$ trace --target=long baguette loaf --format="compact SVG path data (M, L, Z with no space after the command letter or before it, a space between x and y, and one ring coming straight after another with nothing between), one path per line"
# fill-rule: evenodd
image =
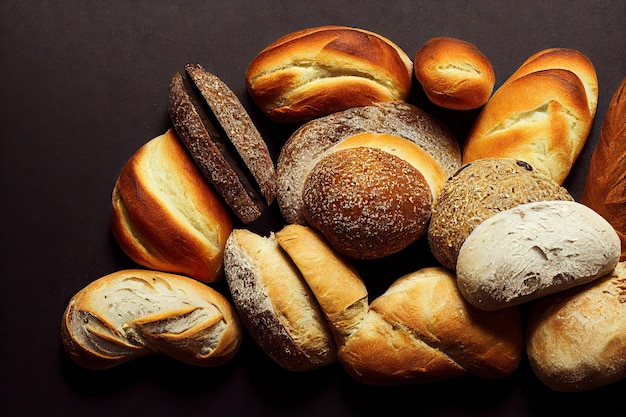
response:
M238 318L230 304L221 294L210 287L193 279L173 274L144 270L122 270L97 279L89 284L72 297L64 313L61 327L63 344L70 357L77 363L87 368L102 369L113 367L142 356L154 354L164 354L182 362L202 366L215 366L225 363L234 357L241 343L241 330Z

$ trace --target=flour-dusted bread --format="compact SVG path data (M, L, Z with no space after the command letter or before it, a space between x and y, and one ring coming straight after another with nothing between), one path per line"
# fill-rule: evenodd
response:
M225 254L225 275L234 303L243 323L254 340L275 362L284 368L293 371L305 371L320 367L336 361L336 351L333 337L322 313L313 295L295 266L278 244L274 236L264 237L245 229L235 229L228 239Z
M339 348L339 359L351 376L363 383L375 385L392 385L433 382L451 378L468 373L487 379L503 378L510 375L517 369L523 353L523 336L521 318L518 310L514 308L493 312L482 311L467 303L458 290L454 275L444 268L425 268L402 277L395 281L386 292L373 301L365 317Z
M259 108L275 121L286 122L301 122L353 107L364 106L379 102L406 100L410 93L412 82L412 61L400 47L385 37L363 29L341 26L321 26L306 29L287 34L266 47L250 62L245 75L249 92Z
M447 181L438 199L434 204L428 231L428 239L431 250L436 259L444 266L454 271L456 267L458 252L467 237L478 224L499 212L528 202L550 200L574 200L568 191L546 175L538 171L525 162L509 158L487 158L467 164Z
M516 305L595 280L612 271L619 259L621 249L619 237L610 224L594 211L579 203L571 201L542 201L519 205L496 214L476 226L460 248L456 266L458 286L464 297L476 307L487 310L495 310Z
M82 366L92 369L103 369L112 367L146 355L163 354L189 364L201 366L215 366L223 364L232 359L238 350L242 339L242 330L236 313L225 297L212 288L194 279L178 275L154 271L130 269L109 274L90 283L71 298L64 313L61 328L63 345L72 360Z
M589 284L546 297L536 302L532 307L526 338L527 354L533 371L544 384L557 391L572 392L588 391L626 378L626 264L620 262L612 272Z
M426 95L434 104L445 108L457 110L471 110L484 105L490 97L495 83L495 74L489 59L473 44L464 40L448 37L437 37L429 40L417 51L414 60L414 72Z
M151 140L134 153L121 170L112 194L111 230L122 250L137 263L148 268L186 275L205 282L213 282L222 279L224 247L232 228L231 215L218 196L206 182L172 129Z
M589 169L580 202L593 209L610 222L620 236L622 243L622 251L621 260L626 260L626 76L615 92L601 126L599 141L595 148L590 162Z
M551 48L533 55L499 87L482 110L467 137L463 151L463 163L468 163L481 158L506 157L524 160L562 185L588 138L594 120L598 90L595 70L588 58L578 51L562 48Z

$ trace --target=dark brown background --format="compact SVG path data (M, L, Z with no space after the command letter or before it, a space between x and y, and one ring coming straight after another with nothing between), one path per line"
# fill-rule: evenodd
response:
M104 372L87 372L70 362L61 348L59 326L62 313L70 297L89 282L108 273L134 265L118 249L108 229L111 189L122 165L143 144L171 127L166 110L168 81L189 62L200 63L223 79L239 96L273 150L274 158L294 126L274 126L256 111L245 91L244 74L247 64L262 48L282 35L303 28L327 24L356 26L377 32L399 44L411 58L422 44L434 36L453 36L475 43L492 62L499 86L527 57L541 49L558 46L579 49L595 63L600 85L598 113L590 139L565 186L578 198L609 100L626 72L626 1L419 1L368 1L318 0L310 2L280 1L43 1L3 1L0 5L0 144L2 201L0 277L0 414L7 416L50 415L80 416L141 415L164 416L228 415L315 416L405 415L438 416L625 415L626 381L587 393L559 394L540 385L524 360L515 376L497 383L468 376L442 383L407 387L368 387L353 382L338 365L303 374L287 373L276 366L247 337L238 356L226 366L212 369L193 368L162 357L147 358ZM384 261L358 264L375 295L401 274L433 261L422 243ZM445 120L461 141L476 113L444 112L427 104L417 86L411 101ZM274 211L254 228L262 233L282 226Z

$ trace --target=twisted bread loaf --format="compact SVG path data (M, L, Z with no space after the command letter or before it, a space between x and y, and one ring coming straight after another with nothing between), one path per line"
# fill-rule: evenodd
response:
M145 270L123 270L100 278L92 282L72 297L64 313L62 323L62 338L64 347L72 360L85 367L95 369L109 368L142 356L153 354L164 354L182 362L203 366L216 366L228 361L237 353L241 340L241 330L238 319L228 301L218 292L194 279L172 274Z

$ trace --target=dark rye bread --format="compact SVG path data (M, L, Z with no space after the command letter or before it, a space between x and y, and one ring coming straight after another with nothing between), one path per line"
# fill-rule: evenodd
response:
M169 113L176 132L205 177L213 185L242 222L248 224L262 215L263 202L252 183L256 182L268 205L272 203L275 197L275 168L266 145L247 113L235 95L219 78L203 69L198 65L187 65L186 69L194 85L179 73L174 76L170 84ZM250 172L253 182L247 177L246 168Z
M459 144L449 130L441 123L420 109L408 103L398 102L377 103L370 106L353 108L313 120L303 125L295 131L282 148L277 164L276 184L278 205L282 214L288 223L307 224L302 214L302 193L305 180L310 171L321 158L327 154L334 145L346 139L362 133L389 134L409 140L422 148L436 160L445 172L446 177L453 175L461 166L461 158Z

